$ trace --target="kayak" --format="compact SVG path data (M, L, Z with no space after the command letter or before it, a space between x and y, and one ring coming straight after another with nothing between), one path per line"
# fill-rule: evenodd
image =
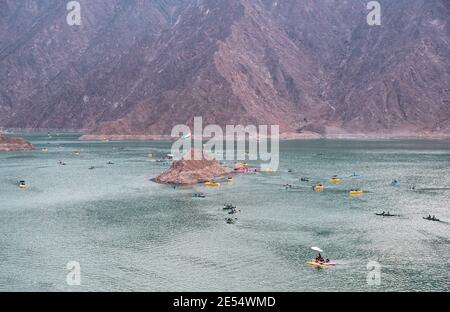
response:
M436 221L437 222L441 220L439 219L432 219L424 217L422 218L429 221Z
M324 190L324 186L322 185L316 185L312 187L314 191L322 191Z
M205 186L209 186L214 187L220 186L220 183L216 182L205 182Z
M305 263L310 266L321 267L329 267L337 265L335 261L331 261L327 263L328 262L317 262L314 260L312 260Z
M336 184L340 184L341 183L341 179L339 178L332 178L331 177L330 182Z
M378 216L391 217L395 217L399 215L388 214L378 213L374 214Z
M351 190L349 193L349 195L354 196L363 195L363 191L361 190Z
M26 186L26 182L22 180L20 181L19 181L18 186L20 189L24 189L28 186Z

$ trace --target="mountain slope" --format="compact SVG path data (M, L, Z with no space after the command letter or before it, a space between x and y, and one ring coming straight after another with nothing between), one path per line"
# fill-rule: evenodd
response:
M142 0L82 1L83 24L80 28L65 25L65 6L59 1L8 1L1 3L0 40L0 127L28 128L88 129L92 133L115 134L156 134L169 133L174 124L191 124L194 116L204 116L204 123L231 124L279 124L283 132L310 131L328 135L352 134L433 135L450 134L450 4L444 0L414 0L382 1L382 27L369 27L366 22L366 1L312 0L297 1L247 0L170 0L148 1Z

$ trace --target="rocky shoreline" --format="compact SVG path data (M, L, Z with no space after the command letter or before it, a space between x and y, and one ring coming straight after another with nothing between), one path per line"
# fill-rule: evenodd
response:
M34 148L32 144L24 139L20 138L12 137L8 137L1 135L0 136L0 152L3 151L24 151L33 150Z

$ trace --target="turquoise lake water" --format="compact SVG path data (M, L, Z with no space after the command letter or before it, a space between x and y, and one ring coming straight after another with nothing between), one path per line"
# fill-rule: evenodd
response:
M155 161L170 152L170 142L79 142L76 134L60 134L49 139L46 134L26 134L27 138L37 147L36 151L0 153L0 291L450 291L450 141L350 141L326 140L281 142L279 172L234 177L234 184L211 189L201 185L191 188L174 188L149 181L169 166ZM327 257L337 261L337 267L322 269L309 267L304 263L315 256L310 246L320 246ZM69 286L66 282L68 261L79 261L81 268L81 286ZM381 285L371 285L366 282L369 261L377 261L381 266ZM221 208L228 202L235 204L241 211L235 224L227 224L224 219L227 215ZM347 191L355 187L364 189L365 195L351 198ZM312 182L325 183L325 192L314 192L311 188ZM341 185L333 185L327 181L333 174L342 177ZM401 215L390 218L375 216L382 210ZM431 222L421 218L430 214L437 216L443 222ZM192 192L205 192L206 199L191 199ZM26 180L28 188L20 191L17 186L17 180ZM287 191L282 187L286 182L296 187ZM311 183L300 182L300 177L311 177ZM396 187L389 185L394 178L401 184ZM155 155L152 160L146 156L150 151ZM66 162L66 166L57 165L59 160ZM358 172L361 177L351 177L353 172ZM47 146L48 152L40 151Z

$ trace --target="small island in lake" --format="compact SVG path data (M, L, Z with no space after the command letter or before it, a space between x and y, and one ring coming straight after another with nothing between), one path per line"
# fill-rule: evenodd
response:
M174 161L169 169L154 179L155 182L163 184L190 185L206 182L217 178L225 176L232 172L232 169L224 166L214 159L209 159L200 151L193 149L185 155L182 160ZM190 160L185 156L189 154L191 155ZM200 157L194 157L194 155L200 155L197 153L201 153Z
M25 151L34 149L33 145L24 139L20 138L10 137L5 136L0 134L0 151Z

